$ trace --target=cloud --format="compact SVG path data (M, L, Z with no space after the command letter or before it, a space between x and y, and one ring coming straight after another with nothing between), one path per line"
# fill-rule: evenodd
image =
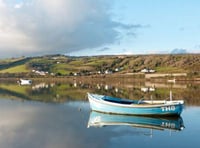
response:
M174 49L169 53L174 54L186 54L187 52L187 50L185 49L176 49L178 48Z
M200 44L197 44L193 47L196 49L200 49Z
M104 47L102 48L97 51L103 52L111 49L108 47Z
M111 12L114 0L109 1L105 0L59 0L55 1L43 0L37 1L33 0L13 2L12 0L0 0L0 55L9 56L31 55L61 53L68 53L85 49L91 48L101 47L115 43L119 41L123 37L121 32L126 30L130 34L134 34L134 30L141 27L140 25L126 24L119 22L113 20Z
M12 100L1 100L0 109L0 147L6 147L13 148L11 147L20 148L37 148L64 148L68 147L72 148L88 148L93 147L97 148L102 147L106 147L109 143L110 139L119 136L119 132L107 131L107 136L105 136L105 130L96 130L92 128L87 129L87 124L88 116L90 112L89 109L88 104L82 105L82 110L81 114L77 109L81 103L71 102L73 103L66 103L62 105L40 103L38 102L27 102L29 101L20 102ZM93 137L98 134L98 139L96 142ZM121 132L120 130L120 135L123 133L127 134L127 132Z

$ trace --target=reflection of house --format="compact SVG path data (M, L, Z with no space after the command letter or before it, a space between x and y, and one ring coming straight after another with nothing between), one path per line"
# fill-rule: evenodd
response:
M147 92L148 92L148 88L144 87L140 89L142 90L140 91Z
M32 90L38 90L44 88L48 88L50 86L44 83L39 83L41 84L38 84L32 87Z
M150 91L149 92L155 91L155 87L143 87L142 86L141 91L146 92Z
M175 83L176 81L175 77L174 79L170 80L166 81L170 83Z
M155 91L155 88L154 87L150 87L149 90L150 91Z

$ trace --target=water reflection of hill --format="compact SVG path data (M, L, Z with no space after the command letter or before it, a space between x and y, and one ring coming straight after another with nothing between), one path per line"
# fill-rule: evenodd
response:
M172 90L174 99L184 99L188 105L200 105L199 92L200 88L200 84L190 83L178 83L174 84L164 83L156 83L141 81L128 81L124 80L118 81L102 81L90 80L92 81L76 80L71 79L68 81L63 81L65 82L60 81L48 82L34 82L33 85L27 86L20 86L15 82L11 83L11 82L7 83L5 82L0 84L0 94L1 98L7 98L27 100L31 100L47 102L57 102L55 103L63 102L71 100L84 100L86 97L86 93L89 92L104 94L123 98L136 99L144 98L149 99L152 97L154 99L169 99L169 91Z

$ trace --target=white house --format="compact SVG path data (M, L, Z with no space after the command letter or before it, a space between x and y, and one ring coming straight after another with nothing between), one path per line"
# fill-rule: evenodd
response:
M148 73L149 71L149 70L145 68L146 69L142 69L141 72L144 73Z
M142 73L154 73L156 71L152 69L145 69L147 68L141 70Z

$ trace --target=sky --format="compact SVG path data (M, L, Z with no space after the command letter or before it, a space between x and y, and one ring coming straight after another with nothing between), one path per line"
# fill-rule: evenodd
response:
M46 0L0 0L0 58L4 58L26 56L37 56L53 54L62 54L74 56L104 55L117 54L157 54L177 52L188 53L200 53L200 0L135 0L58 0L54 1Z

